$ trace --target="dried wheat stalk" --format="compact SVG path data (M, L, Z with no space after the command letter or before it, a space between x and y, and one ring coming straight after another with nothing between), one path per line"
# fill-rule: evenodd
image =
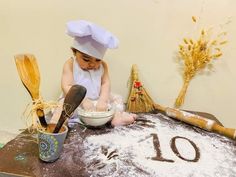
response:
M184 82L181 90L175 102L175 107L180 107L184 102L186 92L188 87L191 80L196 74L198 72L208 67L208 68L212 67L212 60L216 59L222 56L221 46L227 43L227 42L224 38L226 34L226 32L222 32L218 34L215 38L211 39L211 36L210 31L212 30L206 30L202 29L199 38L196 40L184 38L183 40L183 44L179 45L179 56L184 65L183 72L183 78ZM192 17L192 19L195 24L196 20L197 22L196 17Z

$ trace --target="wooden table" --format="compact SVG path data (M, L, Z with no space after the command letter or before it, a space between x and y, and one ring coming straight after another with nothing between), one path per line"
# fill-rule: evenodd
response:
M38 153L37 134L31 134L26 130L20 134L14 139L6 144L0 151L0 177L7 176L7 177L16 176L39 176L41 177L48 176L48 170L56 172L49 177L58 176L68 176L68 172L73 170L74 166L69 164L65 164L60 159L53 163L47 163L40 161L38 157ZM94 134L99 134L108 131L112 127L107 126L103 129L99 129L91 130L87 133ZM206 113L198 112L194 112L200 115L217 121L221 124L213 115ZM82 136L86 136L83 132L83 127L80 126L76 127L76 132ZM64 145L74 140L71 138L74 132L69 132ZM78 173L84 170L81 166L81 170L79 166L80 163L78 159L76 161L78 168L76 169ZM63 150L62 154L68 153Z

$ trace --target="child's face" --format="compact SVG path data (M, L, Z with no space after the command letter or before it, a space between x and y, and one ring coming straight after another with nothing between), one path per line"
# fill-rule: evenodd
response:
M95 70L99 68L101 63L101 60L99 59L97 59L91 56L78 51L75 51L75 56L78 63L80 65L81 69L86 70Z

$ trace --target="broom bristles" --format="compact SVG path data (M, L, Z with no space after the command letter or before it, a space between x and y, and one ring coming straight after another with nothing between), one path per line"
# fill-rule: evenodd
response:
M137 65L133 65L132 67L130 79L130 93L127 102L127 111L136 113L147 112L153 111L155 109L154 107L155 103L154 102L140 81L138 76Z

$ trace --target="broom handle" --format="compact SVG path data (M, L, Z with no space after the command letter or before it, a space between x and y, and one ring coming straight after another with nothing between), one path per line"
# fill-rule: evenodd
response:
M132 75L131 73L132 79L131 77L132 81L130 82L137 81L139 76L138 77L138 72L137 65L135 64L133 65L132 66Z
M198 127L204 129L208 131L211 131L228 137L234 139L236 139L236 130L231 128L226 128L218 124L216 121L205 118L201 116L196 115L183 111L167 107L164 107L160 105L156 104L155 107L157 109L163 111L169 116L173 118L187 123Z

